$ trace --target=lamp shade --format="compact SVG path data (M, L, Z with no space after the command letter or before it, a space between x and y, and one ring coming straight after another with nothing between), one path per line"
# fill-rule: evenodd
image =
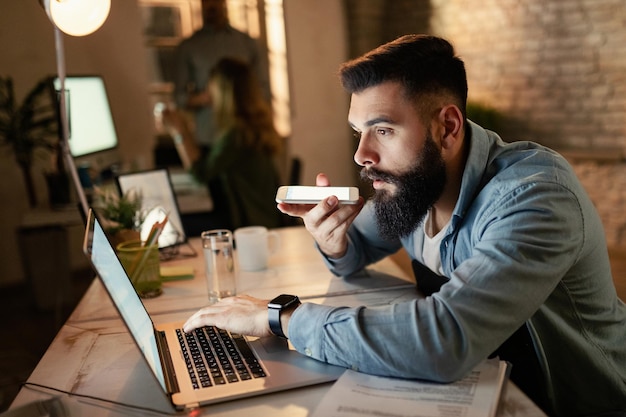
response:
M65 33L72 36L83 36L94 32L102 25L108 16L110 10L111 0L40 0L47 14L56 27Z

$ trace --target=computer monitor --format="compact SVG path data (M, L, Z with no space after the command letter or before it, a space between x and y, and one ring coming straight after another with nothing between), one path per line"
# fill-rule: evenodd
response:
M97 75L70 75L65 77L66 105L69 124L69 145L70 151L78 167L88 165L91 170L99 174L112 169L115 165L119 164L118 139L105 85L103 78ZM54 86L56 91L60 92L60 81L58 77L54 77Z
M142 195L142 210L147 216L141 231L141 240L146 240L153 224L157 221L162 221L165 214L169 219L159 239L159 248L167 247L186 242L187 238L183 226L175 194L171 182L168 170L164 168L122 174L116 177L117 185L121 195L134 190Z

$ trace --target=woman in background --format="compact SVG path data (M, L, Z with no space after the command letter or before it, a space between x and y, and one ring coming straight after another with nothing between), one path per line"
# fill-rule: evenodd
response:
M236 228L251 225L262 225L269 228L281 226L283 215L276 209L275 196L279 183L279 176L275 161L282 152L284 139L275 131L270 107L263 97L259 84L249 66L238 59L224 58L211 70L207 87L213 102L214 116L217 129L217 139L210 149L203 151L193 139L182 114L169 110L164 112L164 122L168 124L184 167L192 173L196 179L209 185L214 205L214 214L220 218L211 222L211 227Z

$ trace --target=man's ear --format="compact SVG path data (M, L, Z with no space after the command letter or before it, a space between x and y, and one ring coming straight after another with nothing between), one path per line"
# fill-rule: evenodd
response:
M440 125L444 128L441 144L442 148L447 148L451 147L459 140L463 140L464 130L464 119L461 112L457 106L451 104L443 107L440 111L438 117Z

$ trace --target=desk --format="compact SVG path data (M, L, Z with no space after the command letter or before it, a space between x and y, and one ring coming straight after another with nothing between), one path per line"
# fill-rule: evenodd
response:
M61 329L28 381L70 392L158 410L164 413L174 413L166 397L162 394L113 307L99 280L95 279L76 309ZM413 298L416 294L413 288L413 278L404 273L401 268L388 258L367 269L359 279L354 278L347 280L335 277L328 271L314 248L312 239L303 227L278 229L282 249L270 259L269 269L259 272L243 272L239 274L238 291L259 297L270 298L281 292L297 293L304 300L334 305L382 305ZM203 407L202 414L211 416L302 417L310 415L332 384L322 384L316 386L297 389ZM172 261L172 265L191 264L195 270L194 280L165 282L163 296L144 301L155 323L185 319L204 304L208 297L203 271L203 260L200 256L193 259ZM108 416L146 415L130 408L114 405L97 400L62 397L72 415ZM512 383L508 383L499 417L538 416L545 415ZM22 389L14 401L11 408L59 394L45 389L27 387ZM192 239L191 244L201 253L199 239Z

